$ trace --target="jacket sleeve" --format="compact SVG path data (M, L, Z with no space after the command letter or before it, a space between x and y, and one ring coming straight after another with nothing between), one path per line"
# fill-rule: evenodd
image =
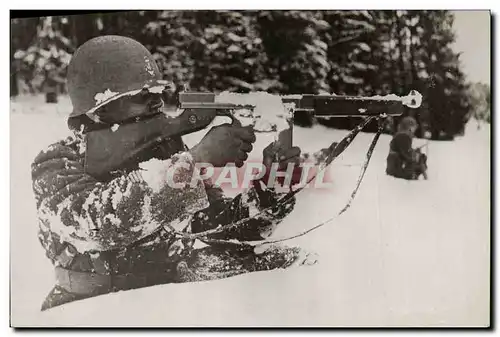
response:
M181 230L188 226L192 216L195 212L208 206L208 201L203 183L191 184L192 174L195 167L191 155L187 152L177 154L167 160L152 160L141 165L142 169L117 177L105 184L84 173L83 158L75 148L64 143L58 143L37 155L32 166L32 178L40 226L59 235L61 240L73 244L79 253L111 250L126 246L148 235L161 226L167 229ZM185 186L181 188L174 187L173 183Z

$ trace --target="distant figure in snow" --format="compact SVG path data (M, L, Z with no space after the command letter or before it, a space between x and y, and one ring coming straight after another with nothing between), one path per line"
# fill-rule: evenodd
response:
M412 149L412 141L418 125L415 119L411 117L404 117L398 126L398 131L393 137L390 143L390 150L387 159L387 164L386 173L397 178L401 178L409 180L418 180L421 174L427 180L427 156L420 151L420 149Z
M103 36L88 41L74 53L68 69L68 88L73 107L67 123L74 135L51 145L37 156L32 164L32 180L38 214L39 239L55 269L56 284L42 305L43 310L73 301L117 291L175 282L185 282L217 279L250 272L314 263L301 249L275 246L262 253L221 240L255 241L265 239L294 208L295 198L278 204L277 200L283 194L255 179L251 187L234 198L229 198L208 179L192 186L191 181L197 163L209 163L218 168L232 162L241 167L256 140L252 127L225 124L213 127L197 145L188 150L180 137L162 138L151 137L156 143L119 168L103 175L90 174L86 168L99 151L110 150L87 146L88 137L101 128L114 131L104 135L112 139L120 127L135 125L141 132L129 136L147 135L150 130L145 122L162 114L163 96L158 90L147 90L166 84L150 52L135 40L118 36ZM272 143L263 151L264 164L277 162L284 165L299 160L300 148L281 149ZM197 233L240 221L242 224L224 232L208 235L201 247L194 246L195 241L177 233ZM171 179L177 183L186 183L184 188L176 188L168 184L167 169L178 164L183 168L174 170Z

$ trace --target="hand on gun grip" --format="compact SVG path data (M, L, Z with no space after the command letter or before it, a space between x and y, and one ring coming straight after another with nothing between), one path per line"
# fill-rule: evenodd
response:
M191 152L196 162L209 163L216 167L221 167L229 163L234 163L238 167L242 167L244 162L248 157L248 153L252 151L253 147L252 145L256 139L252 126L244 127L237 125L222 124L213 128L204 136L200 143L193 147Z
M263 151L263 163L266 168L266 173L263 178L266 183L269 178L270 171L274 163L278 163L278 171L280 172L287 171L289 164L293 164L293 170L291 182L291 186L299 183L301 178L302 170L300 166L301 159L300 155L302 150L298 147L283 148L279 142L273 142L266 147ZM282 185L286 179L283 176L276 179Z

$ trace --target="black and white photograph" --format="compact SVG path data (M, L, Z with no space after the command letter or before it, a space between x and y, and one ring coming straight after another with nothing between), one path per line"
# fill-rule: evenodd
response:
M491 128L492 12L486 10L212 10L44 11L10 11L10 323L13 328L47 327L211 327L434 328L490 328L492 304Z

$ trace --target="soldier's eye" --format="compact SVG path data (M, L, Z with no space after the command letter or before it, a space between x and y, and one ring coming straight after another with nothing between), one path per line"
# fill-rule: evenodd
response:
M150 112L155 112L159 109L163 107L164 103L162 99L160 98L153 100L148 103L148 105Z

